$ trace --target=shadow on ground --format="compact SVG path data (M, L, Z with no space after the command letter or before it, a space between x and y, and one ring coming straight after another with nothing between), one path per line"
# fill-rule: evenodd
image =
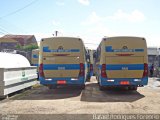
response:
M100 92L99 87L97 83L89 82L86 85L86 86L85 90L82 90L73 86L71 87L61 87L57 89L51 89L51 90L44 86L40 86L36 88L33 88L30 90L25 91L21 93L10 98L8 99L15 100L50 100L63 99L75 97L79 97L78 100L88 102L132 102L136 101L145 97L145 96L141 94L137 91L130 91L122 89L113 89L101 91Z
M132 91L121 89L117 89L119 88L115 89L116 88L108 90L107 89L102 91L99 90L99 87L97 83L91 83L86 85L86 89L82 91L81 100L81 101L92 102L133 102L140 99L144 98L145 96L141 94L137 91Z
M28 91L22 92L23 93L17 95L12 98L9 99L16 100L47 100L62 99L69 98L73 97L80 96L82 90L80 88L70 87L62 87L55 89L48 89L48 88L44 86L39 86L41 87L33 88L30 90L26 90Z

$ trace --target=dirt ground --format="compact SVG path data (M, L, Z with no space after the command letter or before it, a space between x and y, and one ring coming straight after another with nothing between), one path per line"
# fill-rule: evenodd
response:
M160 81L156 78L150 78L147 86L143 87L139 87L137 91L117 90L114 89L101 91L99 90L97 82L93 76L91 82L87 82L85 90L81 90L76 88L70 88L66 87L55 89L50 90L44 86L37 86L31 89L12 96L6 99L0 101L0 113L3 117L2 118L6 115L24 115L26 116L21 118L26 119L31 119L26 117L27 116L37 115L33 118L38 119L42 118L46 119L50 119L49 115L59 115L51 119L57 119L55 120L61 119L80 119L79 115L84 114L82 115L105 114L160 114ZM69 114L69 118L64 115ZM38 115L42 115L39 118Z

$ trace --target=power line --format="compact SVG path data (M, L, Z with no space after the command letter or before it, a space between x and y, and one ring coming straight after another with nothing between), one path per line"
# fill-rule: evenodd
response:
M0 19L2 21L3 20L3 22L7 23L10 27L11 28L17 29L21 31L22 33L22 31L25 32L27 31L23 29L14 24L7 20L3 18L3 19ZM3 28L1 24L0 26L2 28ZM9 33L11 33L10 31Z
M9 34L9 32L5 30L4 31L4 27L3 29L1 25L0 27L0 30L4 32Z
M6 34L4 33L0 31L0 34Z
M24 9L30 6L39 0L35 0L30 3L21 8L18 9L12 12L0 17L0 19L4 19L2 18L7 17L17 13L18 12L22 11Z

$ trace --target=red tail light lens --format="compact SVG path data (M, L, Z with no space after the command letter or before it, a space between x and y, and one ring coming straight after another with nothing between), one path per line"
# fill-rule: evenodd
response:
M79 76L84 76L85 74L85 68L83 63L80 63L80 69Z
M93 71L93 64L90 64L90 71Z
M39 75L42 77L44 77L43 66L43 64L40 64L39 69Z
M147 77L148 75L148 64L146 63L144 63L144 68L143 77Z
M106 64L102 64L101 72L101 76L105 78L107 77L106 70Z
M130 84L129 81L122 81L121 80L120 85L129 85Z

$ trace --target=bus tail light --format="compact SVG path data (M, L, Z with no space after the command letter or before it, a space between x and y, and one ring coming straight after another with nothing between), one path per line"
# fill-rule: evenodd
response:
M146 63L144 63L144 68L143 77L147 77L148 75L148 64Z
M106 64L102 64L101 72L101 76L105 78L107 77L106 70Z
M42 77L44 77L43 66L43 64L40 64L39 69L39 75Z
M85 75L85 68L83 63L80 63L80 67L79 78L81 75L81 77Z

